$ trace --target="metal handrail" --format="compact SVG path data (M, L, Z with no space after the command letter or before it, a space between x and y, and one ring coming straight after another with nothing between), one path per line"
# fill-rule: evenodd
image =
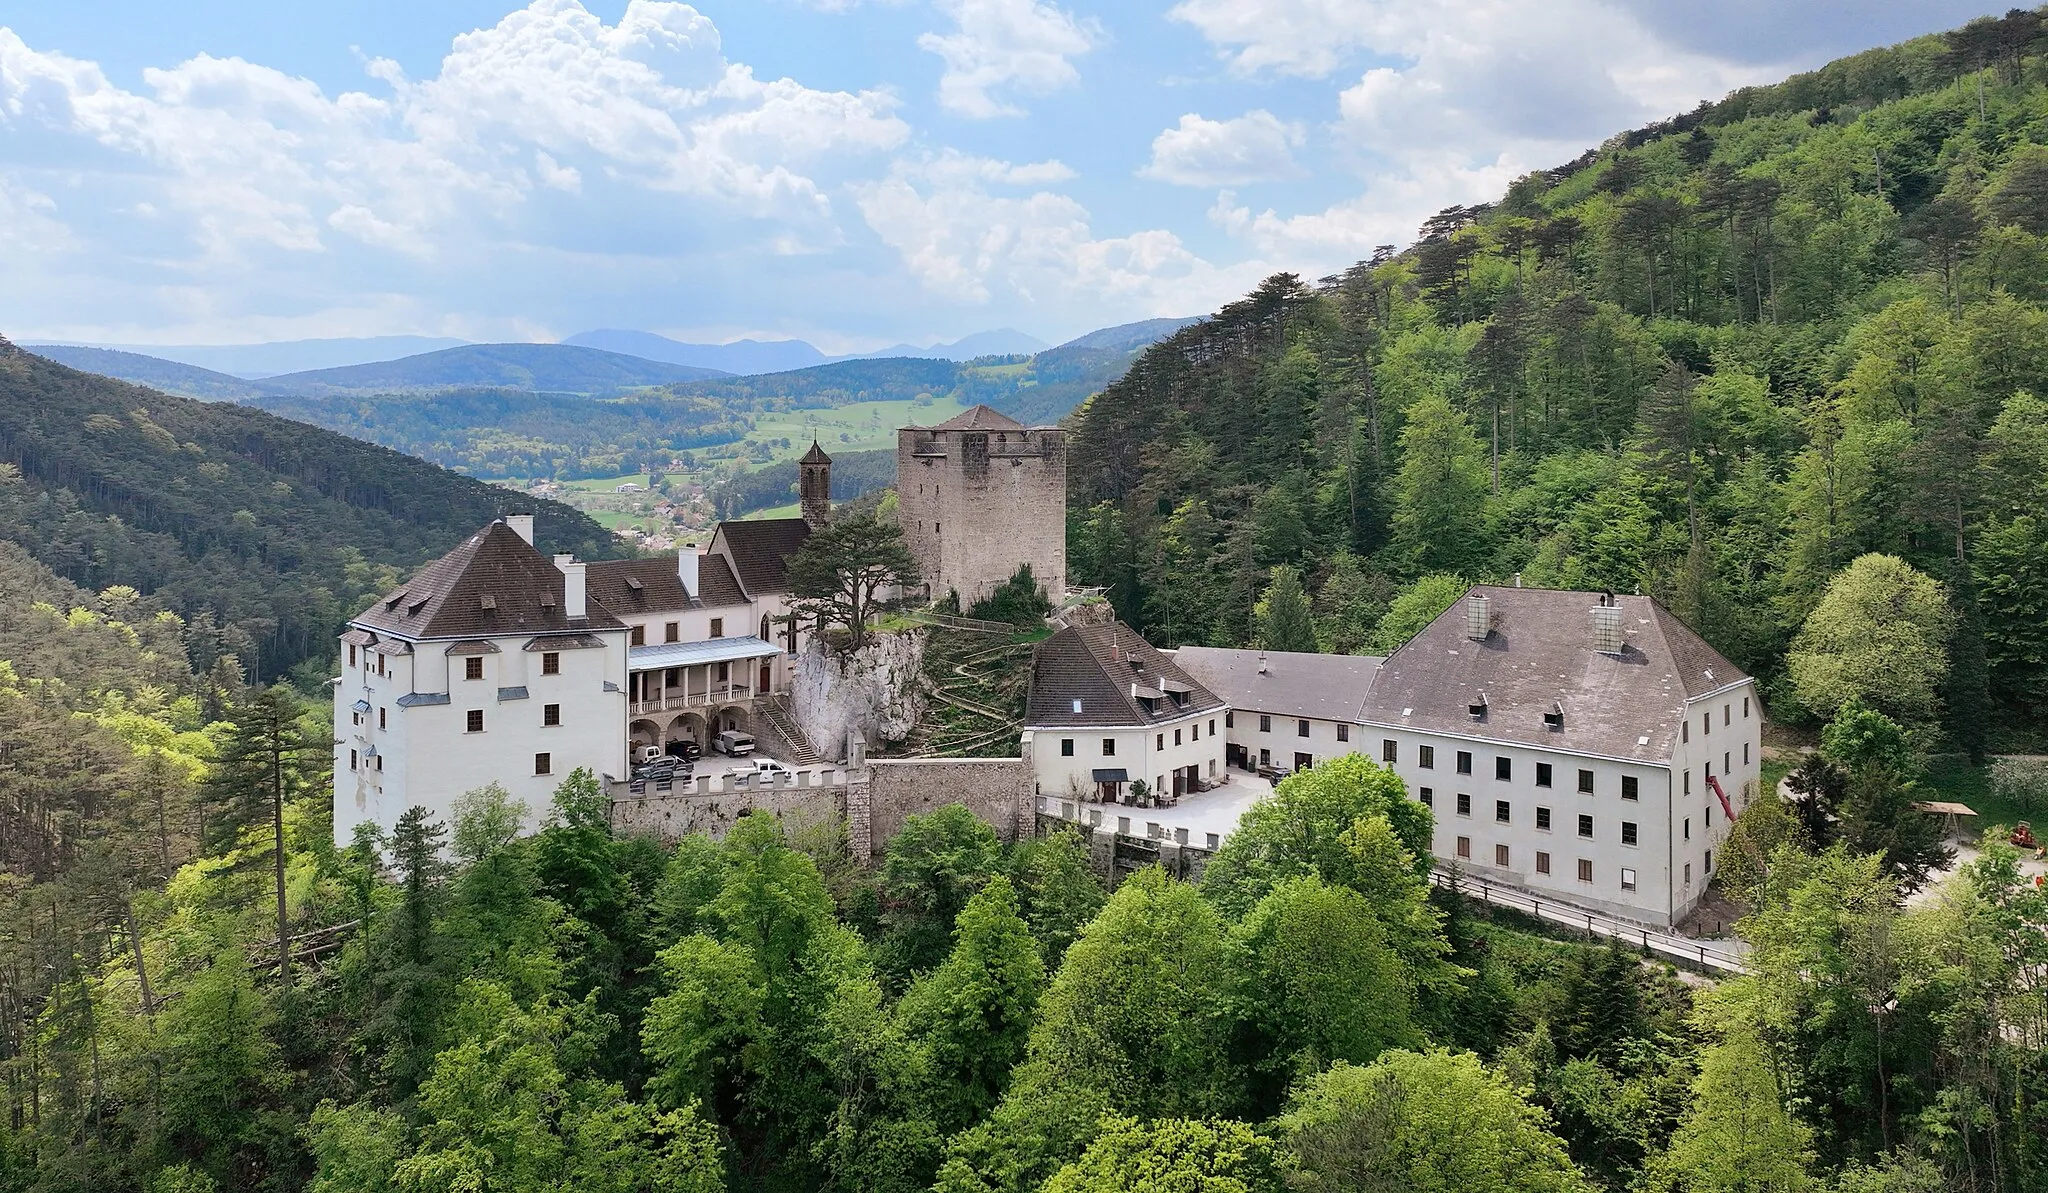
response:
M1694 941L1558 901L1546 904L1541 898L1516 888L1498 887L1482 876L1439 868L1432 870L1431 881L1436 885L1472 897L1471 887L1476 884L1480 901L1489 905L1499 904L1546 921L1597 935L1638 943L1644 950L1732 974L1746 974L1748 970L1738 955Z

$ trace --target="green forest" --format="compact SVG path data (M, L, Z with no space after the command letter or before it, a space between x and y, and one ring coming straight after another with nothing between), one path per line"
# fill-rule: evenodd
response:
M1149 867L1107 891L1071 833L1007 845L959 804L909 819L873 867L849 856L843 826L744 816L723 841L613 836L602 791L585 771L563 782L539 834L519 836L523 810L490 785L461 795L447 824L416 808L390 834L331 843L326 717L291 693L191 671L180 621L120 589L88 594L11 549L0 553L0 714L0 1189L25 1193L213 1193L224 1190L618 1193L967 1193L1348 1190L1483 1193L2033 1190L2048 1176L2048 897L2020 876L2014 850L1993 844L1932 900L1904 908L1880 857L1786 843L1726 865L1751 905L1749 975L1702 984L1622 948L1558 940L1426 882L1431 815L1389 770L1353 754L1290 777L1251 810L1196 884Z
M586 516L560 503L522 497L400 453L249 408L171 396L58 365L0 341L0 539L17 544L56 573L92 591L121 587L182 618L187 650L203 672L227 655L244 675L274 677L312 659L313 682L327 678L339 627L371 598L513 506L535 513L538 538L550 548L602 559L618 554L614 539Z
M1156 640L1385 653L1473 580L1658 595L1732 660L1765 680L1778 721L1822 720L1855 695L1962 748L2041 746L2048 717L2048 520L2048 85L2038 13L1864 53L1615 138L1575 162L1518 180L1497 204L1444 210L1421 229L1418 243L1311 284L1287 275L1158 346L1074 416L1070 476L1071 569ZM1884 668L1798 665L1924 580L1942 597L1921 622L1924 672L1893 693ZM1815 616L1835 584L1847 617Z

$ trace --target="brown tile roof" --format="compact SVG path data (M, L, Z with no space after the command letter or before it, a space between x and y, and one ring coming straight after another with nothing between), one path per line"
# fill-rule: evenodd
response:
M699 568L700 599L705 607L715 608L749 604L748 599L725 557L718 554L707 554L700 557Z
M737 577L745 592L753 595L786 590L785 560L809 538L812 528L803 518L721 521L716 536L723 539L736 566Z
M1036 645L1025 724L1048 727L1144 726L1224 706L1220 699L1127 625L1117 623L1065 628ZM1186 694L1186 704L1177 706L1168 694L1177 687ZM1139 696L1148 691L1155 694L1149 710Z
M694 598L678 577L676 558L669 556L665 558L594 561L586 566L586 588L588 597L622 619L642 614L687 609L694 606Z
M1184 646L1171 654L1176 663L1234 709L1342 722L1356 721L1381 660L1373 656L1288 652Z
M984 404L978 404L929 429L935 430L994 431L1004 432L1025 430L1024 425Z
M621 623L601 606L589 605L586 618L570 619L563 612L564 577L554 564L502 521L490 524L432 563L353 619L354 624L415 639L480 637L501 634L621 628Z
M1665 761L1671 756L1686 700L1748 678L1652 598L1617 596L1625 649L1616 655L1594 649L1591 610L1602 597L1590 592L1477 586L1385 661L1367 694L1361 719L1374 724L1421 729L1610 757ZM1482 642L1466 637L1468 601L1474 594L1489 597L1492 629ZM1562 706L1563 728L1547 727L1543 715ZM1475 721L1469 709L1484 696L1485 717Z
M814 437L814 443L799 462L808 464L821 463L831 463L831 457L823 451L819 443Z

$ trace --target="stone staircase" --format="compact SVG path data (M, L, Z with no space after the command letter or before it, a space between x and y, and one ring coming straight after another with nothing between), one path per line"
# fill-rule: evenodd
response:
M774 694L756 701L756 708L766 725L780 741L779 757L792 766L817 766L822 760L811 745L808 737L797 724L786 695Z

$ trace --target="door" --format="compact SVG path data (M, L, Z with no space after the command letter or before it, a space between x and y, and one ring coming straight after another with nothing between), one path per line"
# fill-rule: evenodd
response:
M1237 743L1230 743L1225 746L1226 752L1226 766L1249 770L1251 767L1248 750L1244 745Z
M1293 769L1297 771L1307 770L1314 765L1313 755L1306 753L1298 752L1294 754Z
M772 665L765 662L759 666L759 682L757 694L764 694L769 692L772 686Z

